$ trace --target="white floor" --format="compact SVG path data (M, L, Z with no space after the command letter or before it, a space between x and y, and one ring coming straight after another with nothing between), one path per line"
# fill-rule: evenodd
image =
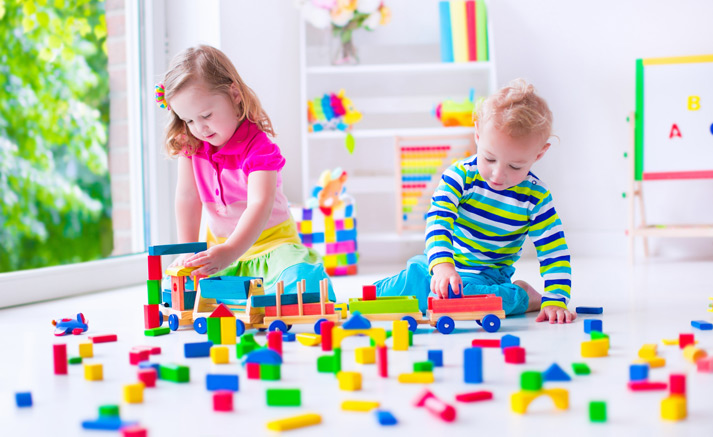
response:
M574 263L574 286L571 306L604 306L603 325L611 340L610 357L584 360L580 355L580 342L589 338L583 331L582 316L570 325L535 324L533 315L505 319L499 332L488 335L473 322L459 323L454 334L445 336L421 325L414 339L414 346L407 352L389 352L390 377L386 380L377 377L375 366L355 364L353 349L367 344L367 338L352 338L343 344L343 369L363 372L363 391L341 392L334 376L316 372L316 360L323 352L294 343L284 343L283 380L274 382L248 380L233 354L229 365L213 366L208 358L184 359L182 343L207 340L191 330L156 338L143 337L142 307L146 294L143 286L0 310L0 330L3 334L0 365L0 435L65 436L102 434L98 431L83 431L80 422L97 417L98 405L120 403L122 419L136 421L149 429L149 436L266 435L266 421L305 412L319 412L324 420L320 426L292 432L296 435L431 434L482 435L709 435L713 426L713 373L699 373L676 346L663 346L662 338L676 338L680 332L694 332L701 348L713 354L713 331L697 331L690 326L691 319L713 321L713 314L706 311L713 289L710 282L713 261L648 260L630 269L623 259L577 259ZM661 420L660 403L667 392L632 393L627 389L628 367L644 343L658 343L660 355L667 359L666 367L652 370L650 380L667 381L671 372L687 373L688 418L678 423ZM188 364L191 369L191 383L181 384L159 381L157 388L146 389L144 403L131 405L122 402L122 386L136 381L136 367L128 365L128 350L135 345L159 345L162 349L155 362ZM557 411L549 399L537 399L523 417L510 410L510 395L519 388L519 374L524 370L544 370L555 361L574 377L571 382L545 384L549 387L564 387L570 391L570 409ZM395 377L411 370L413 362L426 360L427 349L443 349L446 367L435 369L436 382L428 387L440 398L456 406L458 419L447 425L411 403L424 386L399 384ZM463 384L462 352L474 338L498 338L506 333L517 335L528 352L526 365L505 364L499 349L484 350L484 384ZM94 345L94 362L104 363L104 382L85 381L82 366L70 366L69 376L53 376L51 344L65 341L70 356L78 354L78 343L87 340L87 334L118 333L119 342ZM207 372L240 373L240 390L235 396L235 412L213 413L210 393L204 387ZM336 278L334 284L340 302L359 295L361 285L395 272L400 266L363 267L360 276ZM381 428L372 413L341 412L339 405L343 399L377 400L399 420L397 427ZM71 316L83 311L89 321L90 331L82 336L54 337L50 319ZM270 408L265 405L265 391L269 387L301 388L303 406L299 408ZM592 400L606 400L609 419L605 424L591 424L588 417L588 403ZM472 404L455 403L454 394L488 389L494 393L494 400ZM517 276L541 285L535 260L520 260ZM15 391L32 391L35 406L18 410L13 401ZM573 376L571 363L586 361L593 371L590 376ZM294 326L296 332L310 331L312 326ZM257 334L258 341L264 342L264 334Z

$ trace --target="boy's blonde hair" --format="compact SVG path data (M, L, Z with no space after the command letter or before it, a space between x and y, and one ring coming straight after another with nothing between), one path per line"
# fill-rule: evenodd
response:
M223 52L213 47L205 45L199 45L184 50L176 55L172 60L163 81L166 101L170 108L170 99L187 86L199 81L206 85L210 92L226 94L233 101L230 91L233 84L239 92L240 101L235 107L239 121L246 119L256 124L260 130L272 136L275 135L270 119L262 107L258 97L242 80L233 64ZM166 136L165 145L167 153L171 156L182 154L189 156L194 155L202 143L192 135L185 122L180 119L173 110L170 110L170 118L166 128Z
M494 127L514 138L526 136L533 134L541 136L545 141L551 136L552 124L552 114L545 100L536 94L534 86L523 79L515 79L507 86L501 89L477 105L473 118L481 130L488 123L493 123Z

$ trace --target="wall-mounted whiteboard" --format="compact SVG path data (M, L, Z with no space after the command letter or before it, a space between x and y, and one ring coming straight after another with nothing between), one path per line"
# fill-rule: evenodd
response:
M635 153L635 180L713 178L713 55L664 58L637 59Z

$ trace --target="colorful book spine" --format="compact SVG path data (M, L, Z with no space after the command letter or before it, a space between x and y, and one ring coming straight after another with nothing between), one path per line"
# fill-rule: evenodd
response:
M476 13L475 0L466 0L466 14L467 34L468 56L468 61L477 61L477 50L476 27Z
M453 54L454 62L468 62L468 50L466 24L466 8L464 0L455 0L450 3L451 17L452 40L453 46Z
M453 54L450 12L450 6L448 1L441 1L439 4L439 11L441 38L441 58L442 62L453 62Z
M487 13L484 0L476 0L476 24L477 54L477 61L489 61L489 56L488 50Z

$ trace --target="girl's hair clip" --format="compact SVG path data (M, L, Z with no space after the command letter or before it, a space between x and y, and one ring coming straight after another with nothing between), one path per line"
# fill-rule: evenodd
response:
M165 96L165 89L163 83L159 83L155 85L155 99L160 108L164 108L168 110L170 110L170 106L166 103Z

